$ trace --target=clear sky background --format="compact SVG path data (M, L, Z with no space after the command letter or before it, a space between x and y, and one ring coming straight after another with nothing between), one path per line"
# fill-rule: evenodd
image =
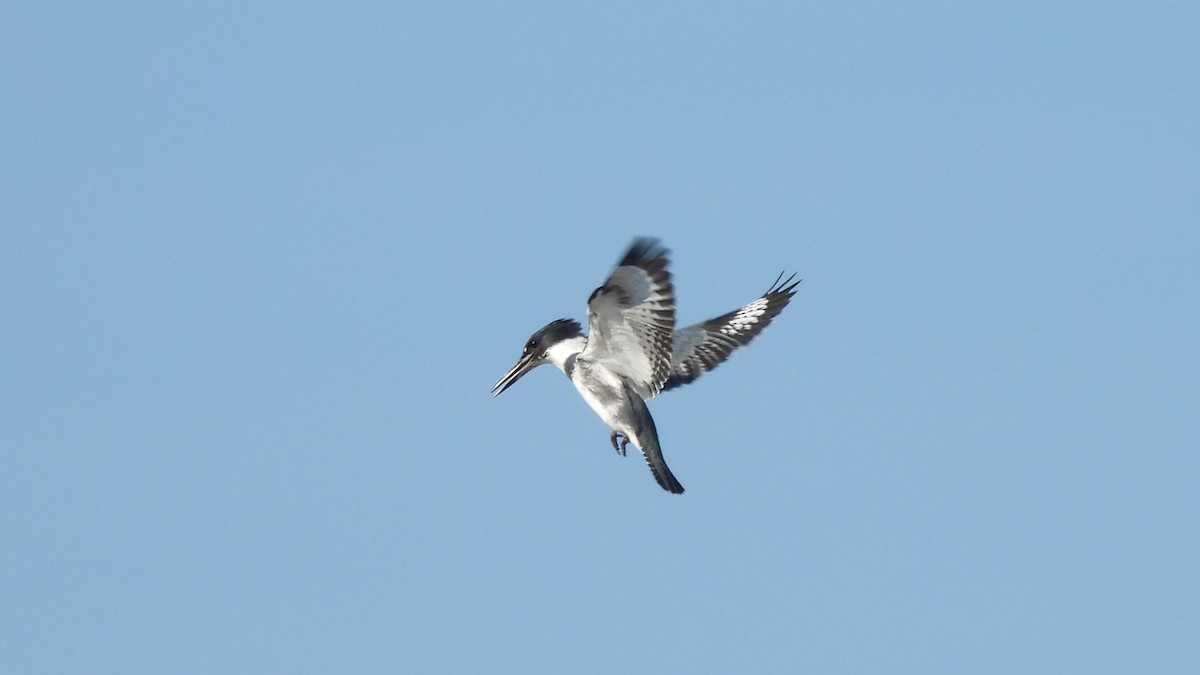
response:
M1200 673L1200 47L1197 3L641 4L14 2L0 8L0 441L0 673L228 673L434 672ZM496 400L487 394L532 331L555 317L583 318L585 300L636 234L660 236L672 250L681 322L703 320L755 298L785 268L805 278L791 306L753 345L695 384L652 401L666 456L688 493L676 497L659 490L640 458L615 456L606 429L556 370L539 369Z

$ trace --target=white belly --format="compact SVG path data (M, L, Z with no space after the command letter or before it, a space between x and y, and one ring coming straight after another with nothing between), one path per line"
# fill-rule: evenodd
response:
M571 379L581 396L611 430L628 434L629 430L630 407L624 381L618 375L603 367L582 359L577 359Z

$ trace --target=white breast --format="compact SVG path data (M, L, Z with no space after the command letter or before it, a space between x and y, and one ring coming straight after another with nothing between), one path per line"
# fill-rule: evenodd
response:
M587 359L577 358L571 380L581 396L605 423L613 431L625 431L628 424L623 421L628 404L624 381L619 375L608 369Z

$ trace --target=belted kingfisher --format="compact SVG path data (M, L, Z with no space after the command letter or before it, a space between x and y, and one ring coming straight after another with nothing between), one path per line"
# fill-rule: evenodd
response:
M685 492L664 461L655 424L644 402L661 392L689 383L726 360L735 349L750 342L787 306L799 283L794 274L784 281L782 273L766 293L737 310L675 331L675 295L668 270L668 252L656 238L637 238L609 276L589 297L587 314L590 334L585 336L579 323L570 319L556 319L534 333L526 343L517 362L492 388L492 396L498 396L529 371L551 362L567 375L583 398L611 429L610 442L622 456L630 442L641 452L660 487L674 494Z

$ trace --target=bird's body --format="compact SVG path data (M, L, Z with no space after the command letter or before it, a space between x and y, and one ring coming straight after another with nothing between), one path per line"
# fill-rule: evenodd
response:
M614 449L625 455L624 443L632 443L641 453L646 460L654 477L663 488L674 493L682 493L683 489L663 459L655 424L644 401L622 376L602 364L580 357L575 360L573 369L569 376L581 396L613 432L611 436ZM618 448L618 441L623 438L623 444Z
M568 376L584 400L613 431L632 437L631 431L636 424L635 415L629 403L630 397L635 395L621 376L603 365L584 358L577 357Z
M637 238L605 283L592 293L588 302L589 335L584 335L578 322L564 318L554 321L531 335L517 364L493 386L493 396L498 395L536 366L551 362L567 375L585 401L610 428L613 447L623 454L625 445L630 442L640 451L661 488L677 494L685 491L663 460L657 430L645 402L661 391L685 384L724 361L734 349L749 342L788 304L797 283L777 281L765 295L728 314L676 331L674 293L667 270L666 250L655 239Z

